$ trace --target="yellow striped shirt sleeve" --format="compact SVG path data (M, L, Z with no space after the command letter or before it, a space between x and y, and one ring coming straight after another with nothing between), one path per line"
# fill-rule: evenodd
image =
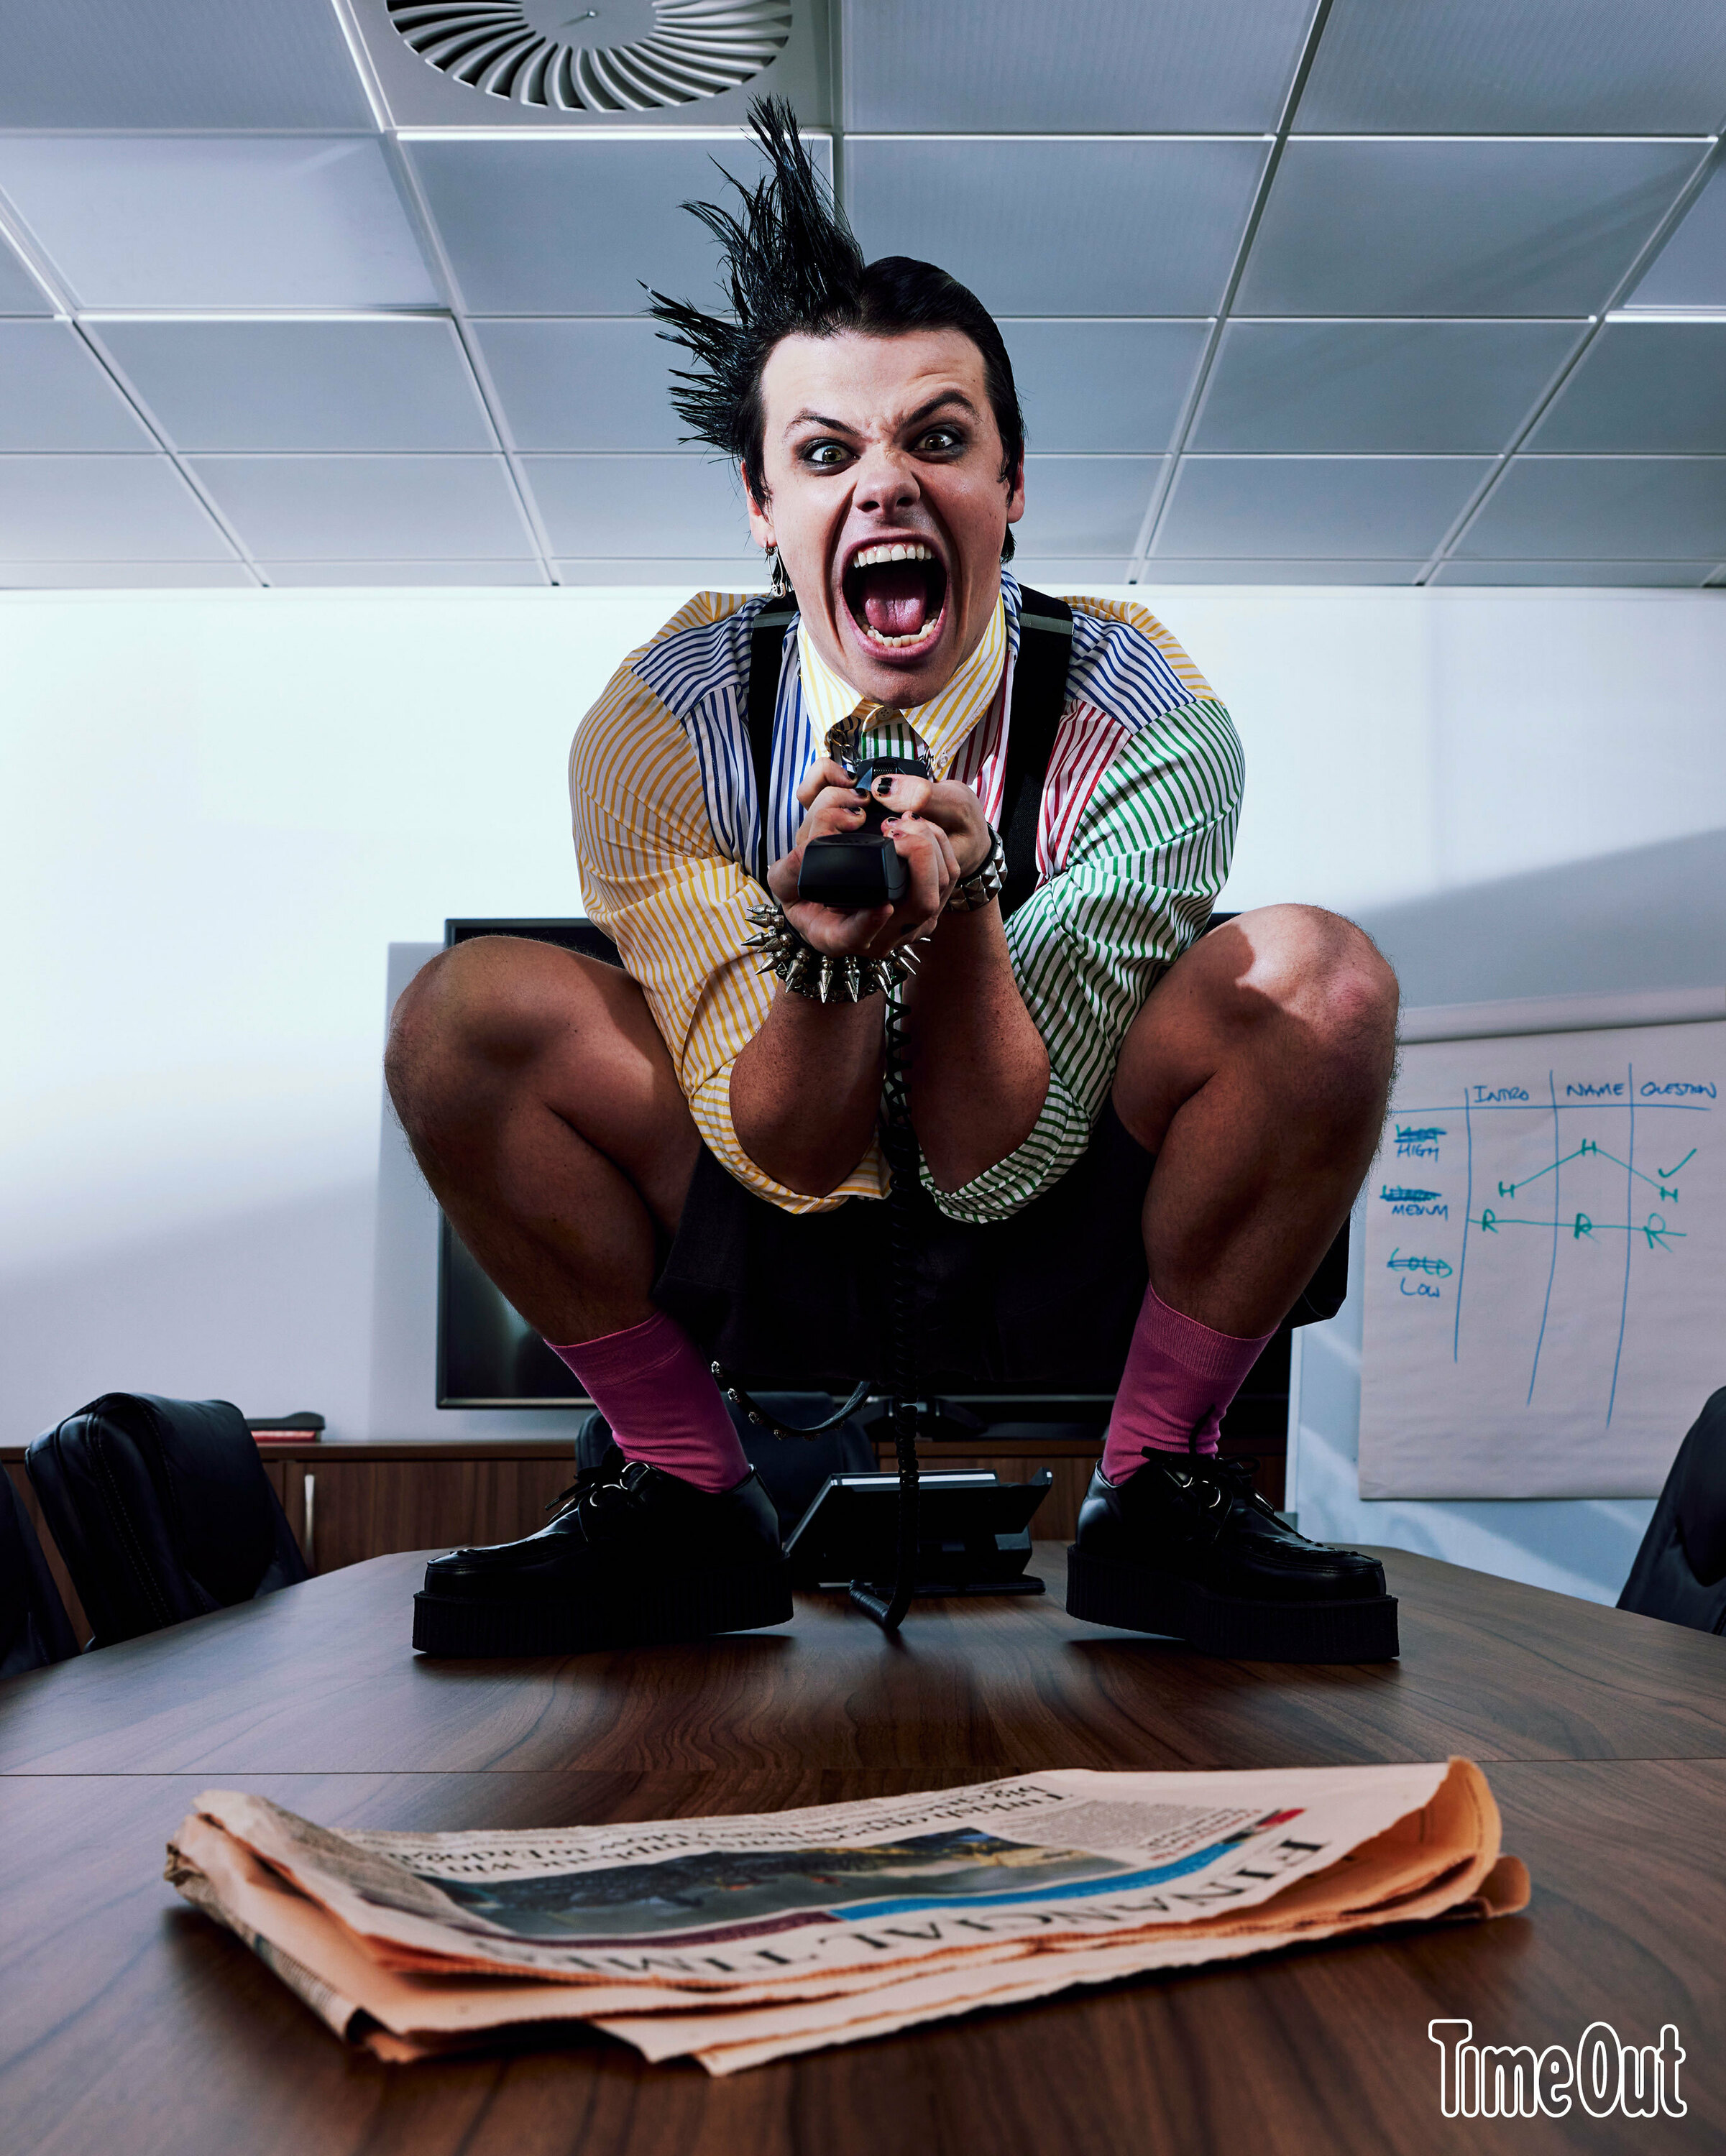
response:
M628 971L643 990L703 1141L737 1180L789 1212L829 1211L849 1196L882 1196L887 1178L877 1146L829 1196L814 1199L779 1184L747 1157L737 1137L730 1110L730 1076L737 1055L765 1022L775 993L773 980L758 976L743 943L753 932L746 909L763 898L759 884L715 849L694 746L674 715L634 672L635 654L624 662L576 732L569 771L573 834L588 916L616 942ZM660 634L718 618L726 608L714 594L698 594Z

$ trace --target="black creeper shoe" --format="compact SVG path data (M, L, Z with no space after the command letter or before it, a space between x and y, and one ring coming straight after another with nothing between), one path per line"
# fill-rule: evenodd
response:
M793 1604L774 1507L754 1473L731 1489L713 1495L643 1462L629 1462L614 1444L597 1466L582 1471L545 1529L513 1543L453 1551L427 1565L424 1589L416 1596L413 1646L428 1656L450 1657L527 1656L668 1642L775 1625L791 1619Z
M1200 1652L1242 1660L1311 1662L1361 1662L1395 1659L1399 1651L1396 1599L1387 1594L1382 1565L1364 1554L1315 1543L1297 1534L1251 1487L1256 1470L1251 1460L1166 1453L1147 1448L1144 1466L1115 1484L1097 1468L1080 1512L1076 1541L1068 1552L1068 1614L1102 1625L1181 1637Z

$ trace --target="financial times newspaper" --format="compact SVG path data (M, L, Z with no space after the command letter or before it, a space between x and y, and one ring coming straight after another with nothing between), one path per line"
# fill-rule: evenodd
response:
M516 2020L581 2018L622 2034L653 2057L692 2051L716 2071L1002 1997L1236 1953L1477 1901L1499 1859L1497 1812L1477 1768L1458 1763L1213 1774L1049 1772L922 1794L774 1813L539 1831L331 1832L249 1794L208 1791L170 1845L169 1877L192 1899L238 1931L335 2026L373 2022L397 2056Z

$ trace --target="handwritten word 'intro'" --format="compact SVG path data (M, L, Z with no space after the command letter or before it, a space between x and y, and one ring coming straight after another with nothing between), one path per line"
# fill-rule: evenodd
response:
M1504 1102L1528 1102L1531 1097L1528 1089L1517 1086L1506 1086L1493 1088L1477 1085L1471 1089L1475 1104L1489 1104Z

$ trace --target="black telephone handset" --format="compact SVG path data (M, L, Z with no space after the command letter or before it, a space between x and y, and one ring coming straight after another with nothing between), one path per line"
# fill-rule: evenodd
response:
M860 911L899 904L908 887L908 873L891 840L881 829L889 810L873 793L874 781L880 777L899 774L932 778L932 767L923 757L874 757L857 765L846 762L845 767L856 786L871 789L863 827L855 831L811 840L804 850L799 878L798 900L821 903L842 911Z

